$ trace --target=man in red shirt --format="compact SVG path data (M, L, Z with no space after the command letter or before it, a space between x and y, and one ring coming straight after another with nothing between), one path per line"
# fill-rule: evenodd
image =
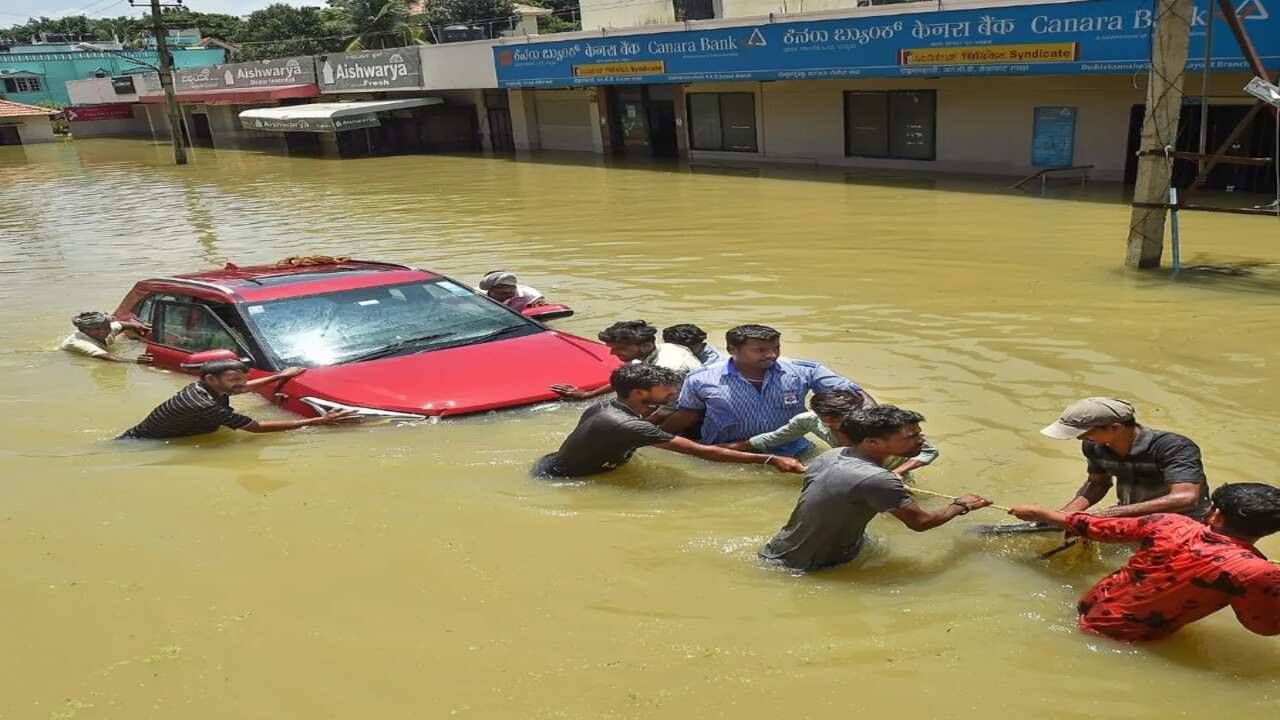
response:
M1122 568L1101 580L1078 602L1079 626L1084 631L1128 642L1142 642L1160 639L1230 604L1241 624L1255 633L1269 636L1280 635L1280 567L1272 563L1253 545L1257 540L1280 530L1280 488L1258 483L1240 483L1221 486L1212 496L1213 509L1203 523L1179 514L1155 514L1132 518L1103 518L1080 512L1067 514L1033 506L1016 506L1010 512L1022 520L1052 523L1084 538L1105 542L1138 542L1139 549Z

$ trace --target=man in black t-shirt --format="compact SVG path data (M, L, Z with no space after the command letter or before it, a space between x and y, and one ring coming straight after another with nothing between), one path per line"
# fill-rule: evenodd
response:
M1093 514L1105 517L1129 517L1161 513L1178 513L1203 520L1211 508L1209 488L1198 446L1185 436L1138 425L1134 406L1126 401L1104 397L1093 397L1079 401L1065 409L1058 421L1043 429L1042 434L1057 439L1080 439L1087 462L1087 482L1061 511L1067 513L1084 511L1101 501L1115 483L1119 504Z
M793 458L744 452L704 445L670 434L644 419L656 410L672 401L679 392L682 377L673 370L647 364L627 364L612 372L610 383L618 399L589 407L582 415L576 427L564 441L557 452L544 456L534 465L534 474L543 477L576 477L598 474L624 465L638 448L651 446L718 462L767 464L782 472L802 473L805 466Z

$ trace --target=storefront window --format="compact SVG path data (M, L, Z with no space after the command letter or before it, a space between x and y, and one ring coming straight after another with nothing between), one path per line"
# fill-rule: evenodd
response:
M757 140L754 95L750 93L693 93L688 95L688 107L691 149L698 150L747 152L757 152Z
M921 91L891 91L887 92L853 91L845 92L846 156L852 156L934 161L936 154L935 140L936 130L936 92L931 90Z

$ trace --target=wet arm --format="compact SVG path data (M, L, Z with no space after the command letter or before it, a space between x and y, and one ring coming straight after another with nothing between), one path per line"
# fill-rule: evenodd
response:
M944 524L956 517L966 513L966 509L955 503L946 506L936 511L928 511L913 501L890 512L910 529L916 532L923 532Z
M780 470L803 471L804 467L792 458L739 451L717 446L704 445L681 437L676 437L669 441L655 446L662 449L697 457L715 462L749 464L768 464Z
M1170 491L1167 495L1142 502L1125 505L1120 505L1095 513L1101 517L1133 517L1161 513L1182 513L1194 508L1199 500L1200 492L1200 486L1195 483L1178 483L1170 486Z
M689 410L680 409L673 413L663 421L661 426L662 430L675 435L680 435L692 427L700 421L702 417L701 413Z
M1232 599L1231 606L1239 622L1251 631L1259 635L1270 636L1280 635L1280 567L1276 567L1267 572L1248 581L1245 595Z
M772 431L754 436L746 441L750 449L762 451L781 446L802 438L814 429L819 422L818 417L803 413L794 417L784 426Z
M1085 510L1099 502L1105 497L1112 487L1112 481L1109 474L1090 472L1085 483L1077 492L1076 497L1062 508L1062 512L1068 514Z
M1051 510L1034 506L1017 506L1012 509L1012 513L1021 520L1046 523L1067 529L1073 534L1092 540L1107 542L1129 542L1139 540L1146 536L1154 527L1152 523L1133 518L1103 518L1081 512L1070 513Z

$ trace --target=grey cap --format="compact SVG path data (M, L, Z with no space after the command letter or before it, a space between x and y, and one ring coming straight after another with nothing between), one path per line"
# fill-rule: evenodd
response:
M1041 433L1051 438L1065 440L1076 439L1086 432L1093 428L1132 422L1135 418L1135 407L1127 401L1106 397L1091 397L1076 402L1066 408L1056 422L1042 429Z
M507 271L494 271L485 275L481 280L479 284L480 289L486 291L498 285L516 286L518 282L515 274Z

